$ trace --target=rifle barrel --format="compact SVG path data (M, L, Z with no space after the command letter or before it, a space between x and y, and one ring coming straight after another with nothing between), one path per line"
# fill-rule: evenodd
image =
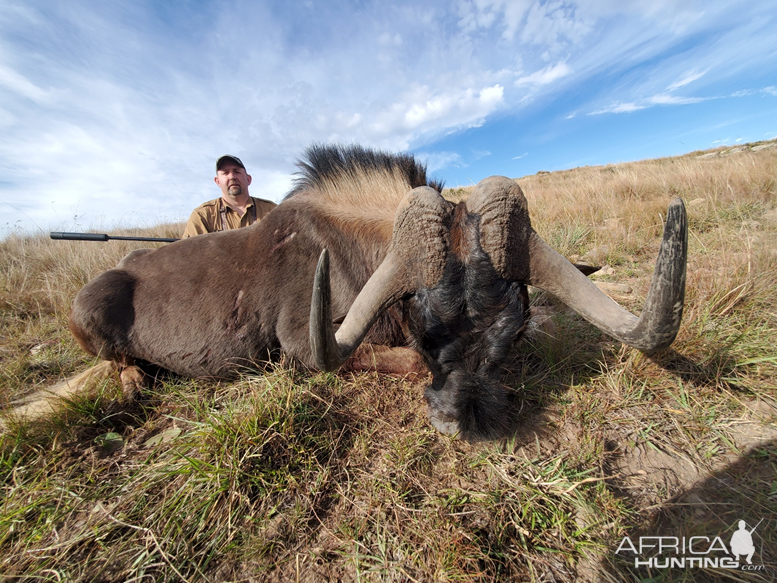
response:
M50 239L61 240L99 241L118 240L157 242L174 242L180 240L173 238L136 237L130 236L110 236L106 234L90 233L50 232Z

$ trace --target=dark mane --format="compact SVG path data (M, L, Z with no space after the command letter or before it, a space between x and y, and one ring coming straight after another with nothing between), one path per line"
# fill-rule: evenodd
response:
M332 182L344 177L353 177L360 174L381 173L397 174L407 181L410 189L422 186L429 186L441 193L444 183L441 181L428 179L426 165L419 162L411 154L405 153L395 154L382 151L369 149L356 145L314 144L306 149L305 153L296 163L298 169L293 188L283 200L290 198L302 192L325 188L325 182Z

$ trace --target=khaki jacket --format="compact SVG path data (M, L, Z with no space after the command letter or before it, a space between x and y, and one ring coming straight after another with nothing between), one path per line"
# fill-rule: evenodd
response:
M242 228L259 221L278 205L267 200L251 197L245 213L241 216L234 210L223 202L222 198L217 199L203 203L192 212L182 236L184 238L206 233L227 230Z

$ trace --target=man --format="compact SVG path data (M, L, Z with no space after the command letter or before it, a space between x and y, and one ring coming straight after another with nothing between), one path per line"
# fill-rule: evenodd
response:
M249 196L248 187L251 183L251 176L247 174L244 164L237 156L225 155L219 158L216 164L216 173L215 182L221 190L222 194L220 198L204 203L193 211L181 238L185 238L201 234L240 228L251 225L259 221L277 205L270 201Z

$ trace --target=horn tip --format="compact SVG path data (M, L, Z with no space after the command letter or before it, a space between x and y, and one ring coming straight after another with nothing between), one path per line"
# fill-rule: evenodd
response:
M668 207L670 211L675 210L683 212L685 211L685 205L683 199L679 197L675 197L670 203Z

